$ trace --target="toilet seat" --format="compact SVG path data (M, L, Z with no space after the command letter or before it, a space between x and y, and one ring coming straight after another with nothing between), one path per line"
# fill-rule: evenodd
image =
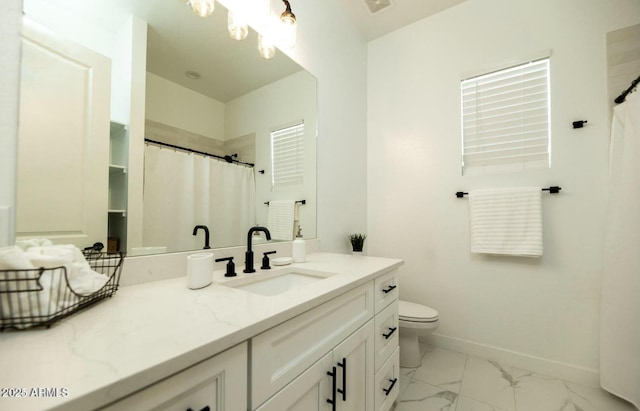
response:
M438 321L438 312L431 308L423 305L400 300L399 303L399 319L404 322L415 323L428 323Z

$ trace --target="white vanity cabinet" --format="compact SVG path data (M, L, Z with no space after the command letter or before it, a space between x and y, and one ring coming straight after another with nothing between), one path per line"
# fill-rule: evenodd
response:
M247 407L247 343L245 342L148 387L102 409L104 411L154 410L173 411L200 411L206 409L213 411L245 411Z
M372 373L374 344L373 339L373 324L371 320L323 357L257 409L259 411L280 411L285 410L296 411L335 410L354 411L372 409L374 402L372 395L373 371Z
M315 363L333 351L339 344L374 317L373 285L371 282L356 288L275 327L251 339L251 406L255 410L268 399L293 381ZM331 371L331 366L324 372Z
M398 271L394 270L292 319L253 338L251 352L251 408L258 411L306 410L389 410L398 394L398 380L392 382L399 372L398 339Z

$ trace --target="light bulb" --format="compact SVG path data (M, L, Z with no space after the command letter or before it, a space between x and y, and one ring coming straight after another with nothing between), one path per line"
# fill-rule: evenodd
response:
M213 12L215 7L214 0L189 0L188 4L189 3L194 13L201 17L206 17L210 16Z
M297 39L297 26L295 18L286 17L281 19L281 26L282 46L286 48L292 48L295 46Z
M258 48L261 56L265 59L272 59L275 55L275 46L272 41L265 37L259 34L258 39Z
M297 27L296 18L294 14L292 13L290 5L287 0L283 0L286 6L285 11L281 14L280 18L281 24L281 43L282 47L288 48L292 48L295 46L297 38Z
M237 40L241 40L247 37L248 33L248 25L243 17L241 13L233 12L230 9L228 12L228 30L231 38Z

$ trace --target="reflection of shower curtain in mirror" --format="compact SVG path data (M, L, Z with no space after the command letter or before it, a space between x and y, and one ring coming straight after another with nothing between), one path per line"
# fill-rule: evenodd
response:
M626 101L614 109L610 146L608 214L605 238L601 307L600 358L600 383L603 388L633 403L636 407L640 407L640 205L640 92L628 96Z
M247 230L255 224L255 188L254 173L252 168L224 162L217 159L147 144L145 148L143 215L143 246L166 246L169 252L201 249L204 244L204 233L200 231L196 237L191 234L195 225L207 225L210 231L210 244L212 248L245 244Z

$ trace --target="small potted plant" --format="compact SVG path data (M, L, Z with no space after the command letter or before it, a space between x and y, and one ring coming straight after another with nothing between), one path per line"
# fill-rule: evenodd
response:
M362 253L365 239L366 239L366 235L360 233L350 234L350 240L352 247L352 251L355 253Z

